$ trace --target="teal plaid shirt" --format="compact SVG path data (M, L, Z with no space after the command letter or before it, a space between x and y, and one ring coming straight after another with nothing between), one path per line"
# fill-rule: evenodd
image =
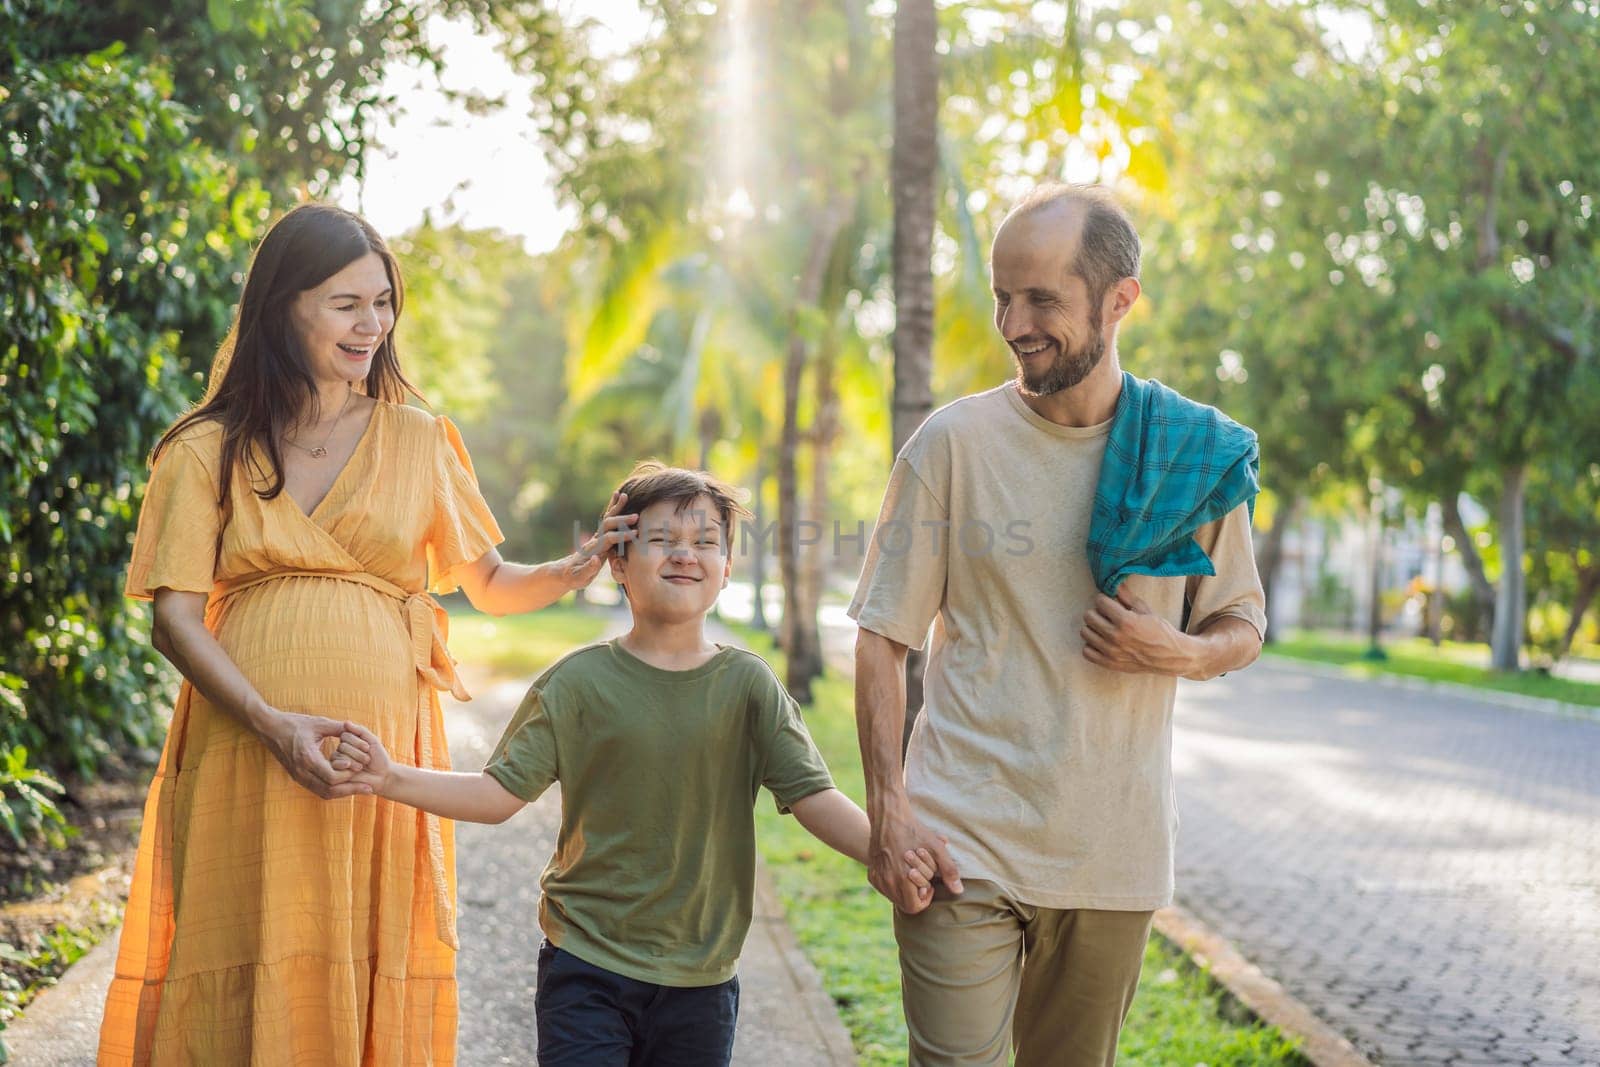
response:
M1214 565L1192 536L1199 527L1225 516L1242 502L1249 504L1251 516L1258 487L1259 451L1255 433L1209 406L1189 400L1155 380L1143 380L1126 371L1096 489L1088 545L1088 560L1097 586L1111 597L1130 574L1161 576L1216 575Z

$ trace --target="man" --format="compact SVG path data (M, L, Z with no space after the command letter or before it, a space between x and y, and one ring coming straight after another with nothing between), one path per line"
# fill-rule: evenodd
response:
M1012 1043L1019 1065L1109 1065L1135 989L1153 912L1171 901L1176 821L1170 767L1171 719L1178 676L1204 680L1255 661L1265 630L1264 600L1250 546L1249 509L1255 489L1255 436L1216 412L1120 370L1116 330L1140 295L1138 236L1116 200L1099 188L1053 185L1034 190L1011 211L995 237L991 264L997 327L1017 360L1016 381L951 403L931 416L898 456L850 614L859 621L856 698L871 824L870 881L894 903L912 1065L1003 1065ZM933 624L923 711L901 761L905 653L922 642ZM942 882L929 905L906 876L905 855L920 847L935 854Z

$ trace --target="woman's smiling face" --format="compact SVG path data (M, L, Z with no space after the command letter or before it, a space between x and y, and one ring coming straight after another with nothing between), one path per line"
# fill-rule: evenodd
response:
M291 317L309 369L315 379L324 383L352 383L365 381L375 355L395 323L393 288L381 256L371 252L347 265L317 287L298 293L291 306Z

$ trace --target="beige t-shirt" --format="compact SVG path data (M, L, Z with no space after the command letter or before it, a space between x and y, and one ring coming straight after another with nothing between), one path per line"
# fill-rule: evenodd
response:
M1030 410L1012 383L956 401L931 415L898 456L849 614L864 628L917 648L934 625L925 683L925 707L910 740L905 772L910 804L927 829L945 835L963 878L992 880L1023 902L1043 907L1147 911L1171 903L1177 818L1171 775L1171 727L1176 678L1109 671L1084 660L1079 629L1096 593L1085 554L1092 504L1110 422L1087 428L1060 427ZM1265 633L1264 596L1254 562L1247 510L1242 506L1195 534L1215 564L1217 577L1129 577L1124 584L1177 627L1188 592L1191 634L1224 614L1243 618Z

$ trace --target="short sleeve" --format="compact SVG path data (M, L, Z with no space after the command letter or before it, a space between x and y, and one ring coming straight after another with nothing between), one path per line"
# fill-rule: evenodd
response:
M474 562L503 540L503 535L479 489L469 455L457 429L446 417L435 419L436 427L433 515L426 541L431 592L441 594L454 592L460 584L451 578L451 572L461 565Z
M768 668L763 671L764 677L753 686L751 700L761 772L760 782L773 794L779 811L786 814L794 803L834 785L826 764L810 736L798 705Z
M555 736L542 691L536 687L529 690L502 735L484 770L511 793L527 802L535 801L558 777L558 763Z
M860 626L909 647L919 648L924 644L933 621L945 598L949 551L948 508L904 457L895 463L852 602L846 611Z
M1228 616L1238 617L1250 623L1264 639L1267 623L1264 594L1253 552L1249 514L1246 505L1240 505L1224 517L1200 528L1195 535L1196 540L1211 558L1216 572L1214 576L1194 576L1188 579L1187 592L1190 603L1188 632L1194 634L1219 617Z
M209 593L214 585L221 521L217 475L191 440L177 437L162 450L148 481L140 513L125 588L126 596L144 600L153 599L156 590L163 588L196 593Z

